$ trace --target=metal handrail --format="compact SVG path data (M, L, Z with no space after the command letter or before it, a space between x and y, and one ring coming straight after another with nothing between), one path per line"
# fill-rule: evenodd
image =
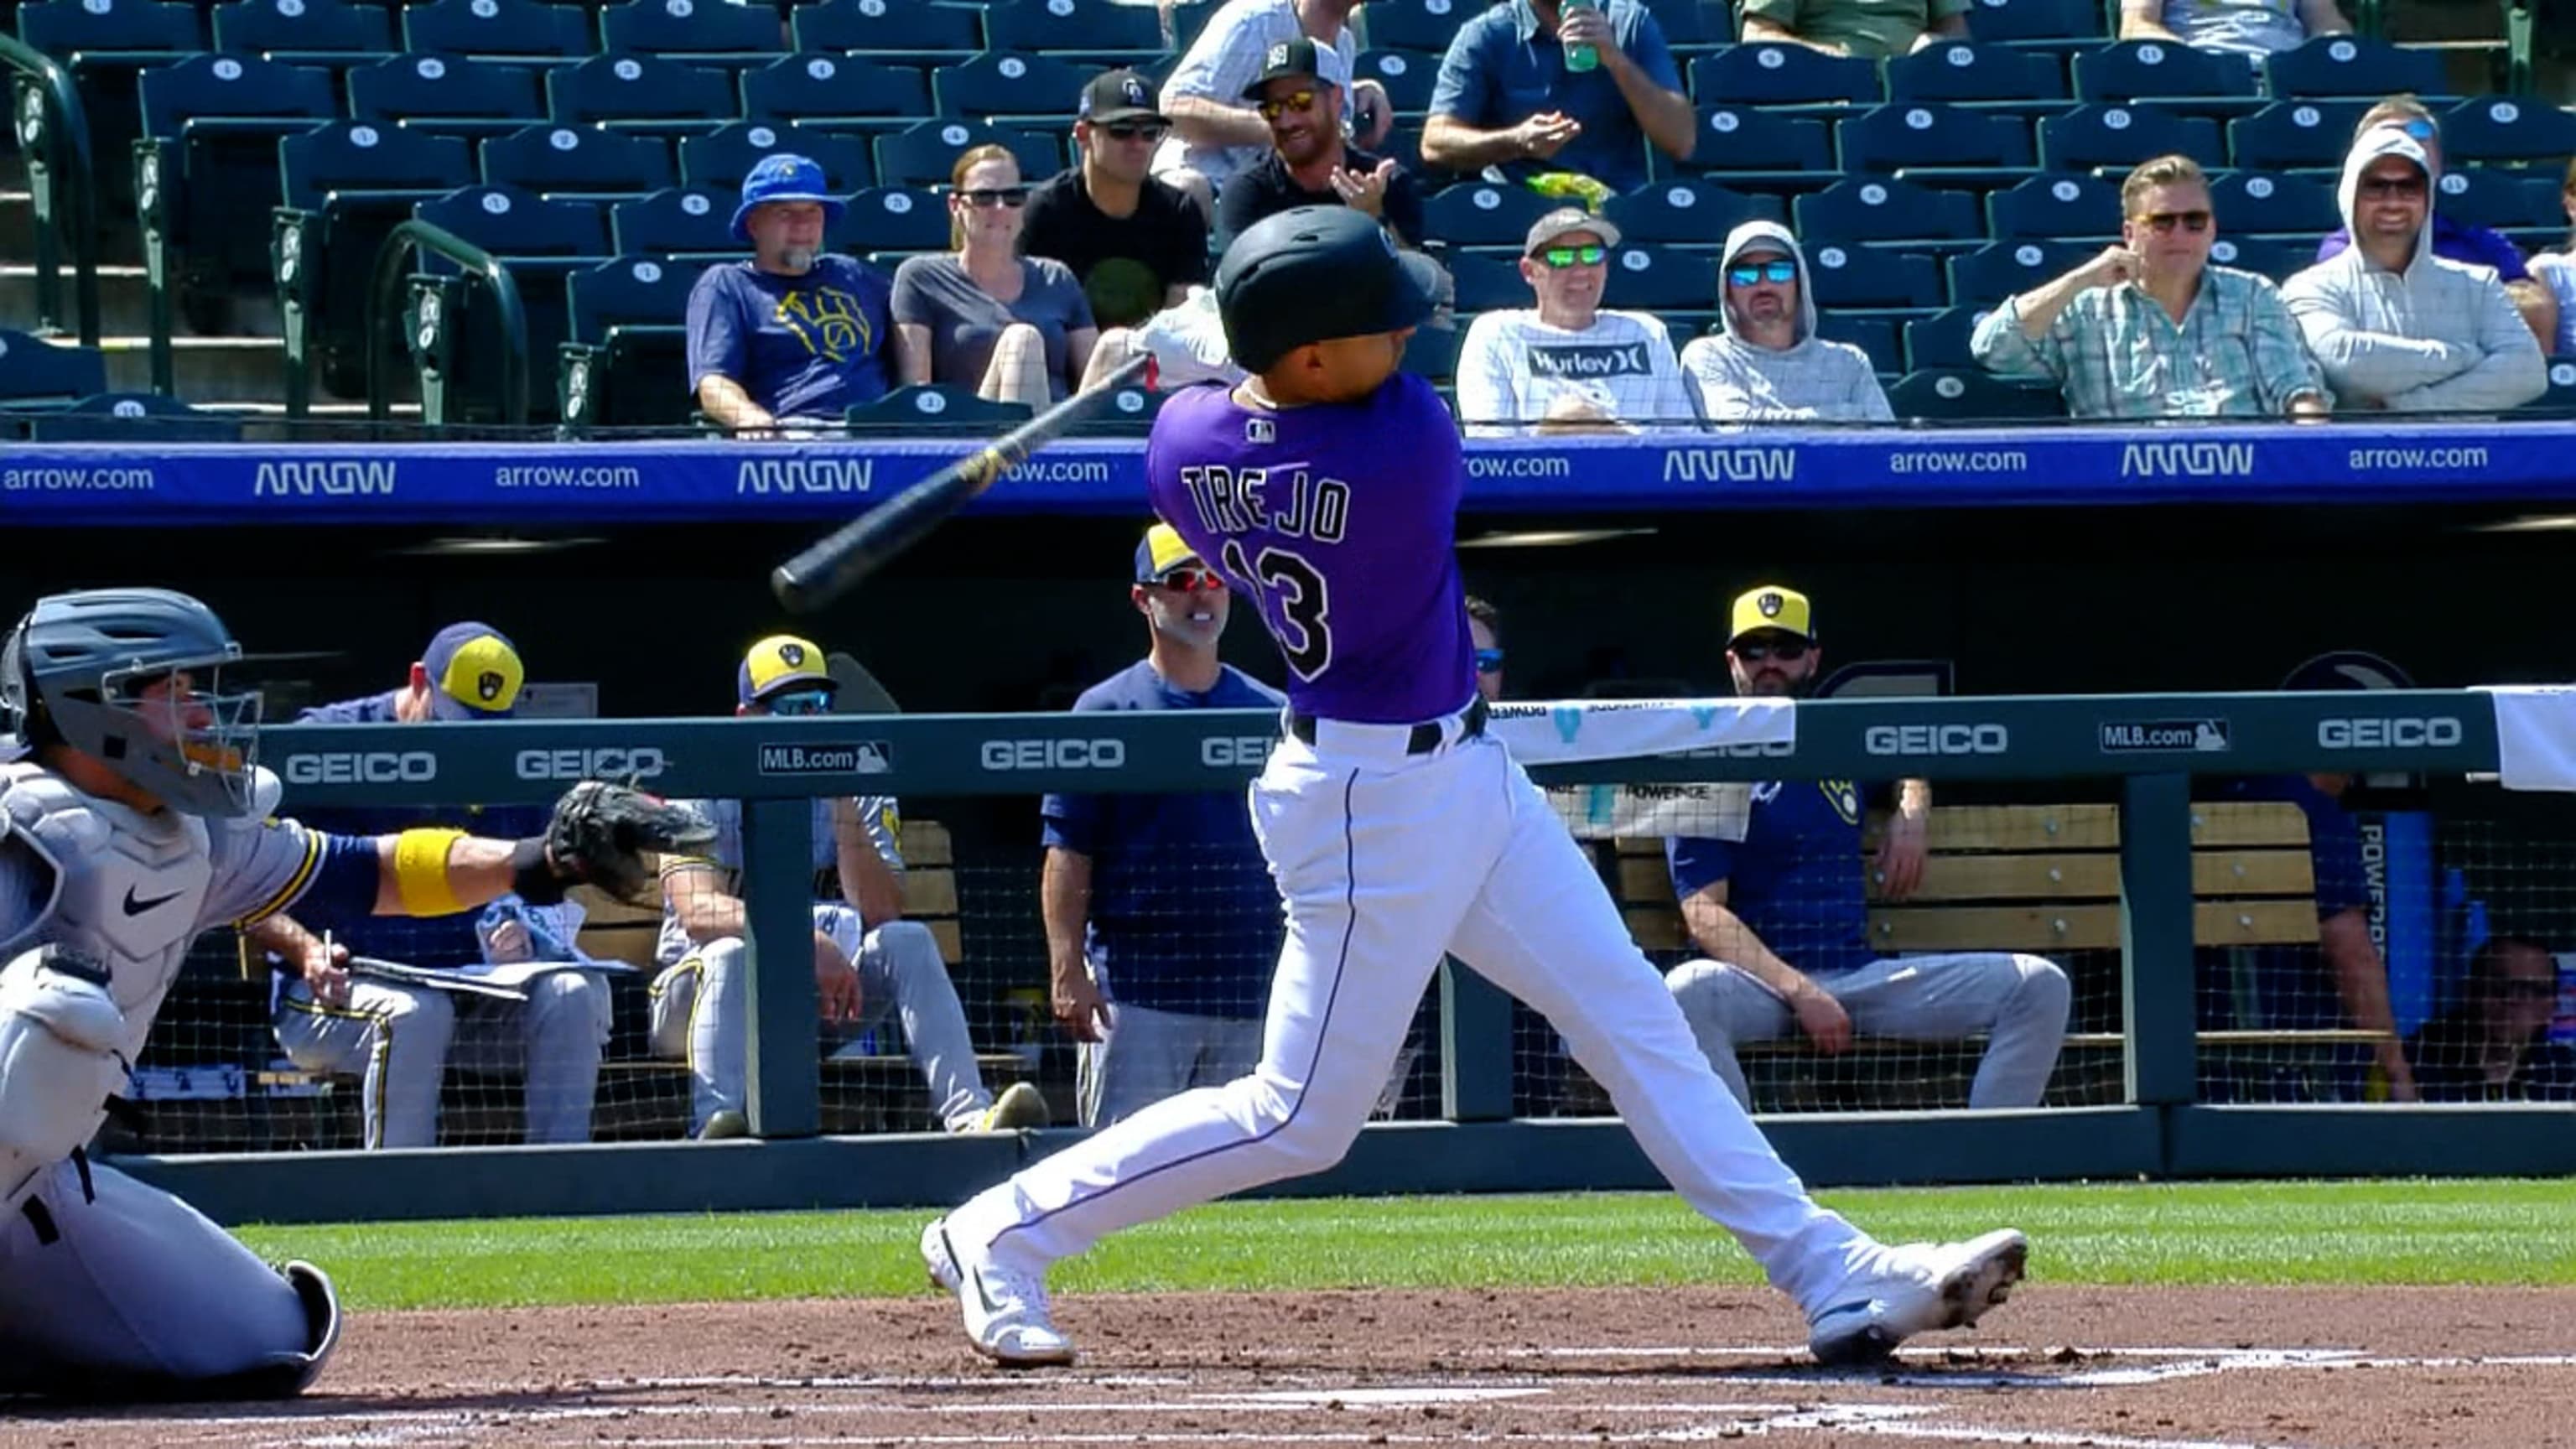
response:
M35 79L44 88L53 114L46 139L49 152L71 151L68 166L55 155L51 173L68 186L74 234L73 256L76 319L81 345L97 348L101 341L101 311L95 250L98 238L92 149L85 109L68 73L58 62L12 35L0 34L0 62Z
M378 251L366 297L364 330L368 351L366 369L370 421L385 422L391 414L385 379L380 376L383 355L392 338L384 330L399 319L401 310L395 293L402 282L404 255L413 248L443 256L482 281L494 295L504 333L502 388L506 423L524 426L529 414L527 367L529 332L526 313L514 279L493 253L433 224L413 218L397 224Z

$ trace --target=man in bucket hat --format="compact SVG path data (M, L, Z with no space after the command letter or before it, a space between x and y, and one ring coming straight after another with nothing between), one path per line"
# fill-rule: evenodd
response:
M824 252L825 232L843 216L844 201L829 192L820 165L803 156L783 153L766 157L745 177L731 227L734 238L753 248L749 261L711 265L692 290L687 317L690 390L708 417L736 433L766 433L783 424L838 424L846 408L883 396L898 377L898 330L891 324L891 281L851 257Z

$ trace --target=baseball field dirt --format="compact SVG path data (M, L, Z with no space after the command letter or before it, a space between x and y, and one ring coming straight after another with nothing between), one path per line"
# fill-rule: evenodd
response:
M2254 1445L2396 1449L2576 1444L2576 1289L2092 1288L2037 1282L1971 1332L1923 1339L1887 1371L1825 1372L1804 1363L1801 1323L1781 1298L1743 1289L1087 1295L1059 1300L1059 1319L1084 1350L1077 1368L1012 1374L990 1369L964 1345L953 1305L938 1296L749 1304L359 1314L317 1390L292 1404L87 1412L19 1410L0 1422L0 1444L86 1449L219 1445L489 1449L493 1446L1191 1445L1660 1444L1752 1439L1793 1447L1907 1440L1968 1445L2094 1445L2109 1449L2230 1449Z

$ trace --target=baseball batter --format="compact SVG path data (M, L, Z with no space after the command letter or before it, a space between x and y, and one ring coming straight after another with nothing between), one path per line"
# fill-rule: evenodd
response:
M110 1400L292 1396L315 1379L336 1342L339 1315L329 1279L302 1262L272 1268L178 1199L87 1160L83 1151L127 1077L192 940L214 925L256 922L300 900L417 917L454 913L513 889L533 901L559 901L571 882L640 879L639 848L672 849L704 837L696 819L626 790L586 783L565 796L544 836L513 842L430 828L375 838L332 836L260 815L263 780L254 763L260 696L223 680L244 656L215 615L197 600L159 589L108 589L44 597L0 644L0 708L16 737L0 776L0 1126L0 1392L63 1393Z
M1247 381L1175 395L1157 416L1146 460L1155 509L1257 609L1289 668L1286 735L1249 793L1256 829L1285 901L1288 937L1274 979L1261 1062L1249 1077L1175 1096L1028 1168L925 1227L920 1248L933 1278L957 1294L973 1346L1005 1366L1070 1363L1074 1345L1054 1324L1044 1279L1050 1265L1119 1229L1339 1160L1366 1119L1434 967L1448 951L1546 1014L1613 1099L1651 1159L1697 1210L1730 1229L1809 1318L1811 1351L1828 1363L1876 1358L1913 1333L1970 1324L2022 1277L2028 1244L2010 1229L1954 1245L1885 1246L1813 1201L1712 1071L1591 867L1543 797L1484 726L1453 539L1466 471L1456 428L1428 382L1396 370L1407 336L1431 311L1428 269L1349 208L1297 208L1248 229L1221 259L1216 286L1224 328Z

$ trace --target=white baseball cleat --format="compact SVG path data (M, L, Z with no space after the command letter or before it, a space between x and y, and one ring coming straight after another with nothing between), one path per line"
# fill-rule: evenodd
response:
M919 1247L932 1284L958 1297L967 1333L976 1350L1007 1368L1071 1365L1076 1357L1073 1345L1052 1323L1050 1303L1042 1274L1015 1269L984 1256L969 1256L958 1253L942 1219L925 1226Z
M1881 1248L1810 1316L1810 1349L1818 1362L1831 1365L1863 1364L1886 1359L1904 1339L1923 1332L1972 1326L1988 1308L2004 1301L2026 1272L2028 1243L2023 1233L2005 1228L1956 1244L1915 1244Z

